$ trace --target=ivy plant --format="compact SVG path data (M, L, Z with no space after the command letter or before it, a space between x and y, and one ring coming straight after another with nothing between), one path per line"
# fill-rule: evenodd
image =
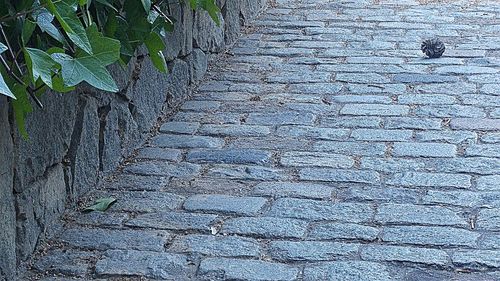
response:
M173 31L175 19L170 16L170 6L186 3L193 9L204 9L218 25L220 9L213 0L178 0L174 3L161 0L0 0L0 94L10 98L19 131L24 138L28 137L24 124L26 116L32 111L32 102L43 108L39 97L49 89L58 92L67 92L73 90L78 84L85 82L98 89L110 92L118 92L118 87L106 67L115 63L126 65L136 53L137 49L144 45L147 49L153 64L160 72L167 72L167 65L162 52L166 47L164 37L167 32Z

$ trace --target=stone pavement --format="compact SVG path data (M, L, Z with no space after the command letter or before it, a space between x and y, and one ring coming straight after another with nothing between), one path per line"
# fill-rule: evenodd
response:
M84 279L147 280L304 280L377 281L500 280L500 73L500 3L467 3L421 4L413 0L280 0L255 22L251 34L243 36L223 61L217 64L194 96L124 168L114 181L90 197L115 196L119 200L108 212L84 214L76 212L67 214L65 227L44 256L34 262L32 274L44 274L45 280L68 280L50 276L80 277ZM448 48L443 58L431 60L423 59L419 50L421 40L440 35Z

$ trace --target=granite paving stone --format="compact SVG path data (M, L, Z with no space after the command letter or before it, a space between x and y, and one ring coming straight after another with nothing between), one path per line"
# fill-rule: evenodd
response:
M17 228L17 243L32 233L44 233L34 240L41 249L28 270L30 277L18 280L170 280L433 281L500 281L500 34L498 1L350 0L266 0L220 1L222 27L217 27L204 11L194 12L194 23L186 6L173 5L170 12L177 21L174 36L168 36L167 48L174 48L186 63L186 75L199 81L156 90L169 95L165 108L174 106L173 115L160 118L149 136L128 139L137 150L131 153L131 144L122 143L122 151L99 153L101 160L116 152L125 158L122 166L111 177L101 180L93 191L69 203L61 224L55 229L40 222L63 206L35 206L29 211L18 199L18 221L28 220L39 229ZM420 49L423 39L440 37L447 49L441 58L427 59ZM105 212L81 213L87 203L102 197L114 197L118 201ZM66 190L71 190L79 175L68 161L65 172ZM166 75L173 84L186 80L175 71ZM120 127L111 133L128 136L128 127ZM143 118L142 113L129 106L134 118ZM235 44L219 54L223 42ZM134 105L140 98L135 96L123 101ZM269 2L266 9L258 11L263 2ZM196 61L200 54L210 61ZM181 94L189 98L181 105ZM201 28L207 33L192 34Z

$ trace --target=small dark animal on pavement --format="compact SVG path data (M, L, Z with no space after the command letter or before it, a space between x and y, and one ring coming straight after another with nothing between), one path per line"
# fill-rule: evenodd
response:
M434 39L429 39L424 41L421 45L421 49L424 54L430 58L438 58L442 56L445 51L445 47L444 43L437 38L432 38Z

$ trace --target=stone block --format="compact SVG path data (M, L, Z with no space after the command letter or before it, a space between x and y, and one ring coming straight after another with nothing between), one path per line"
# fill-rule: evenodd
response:
M283 198L279 198L272 205L268 215L275 217L283 217L321 221L319 220L341 221L358 223L359 222L367 222L371 221L374 214L374 209L370 204L356 203L336 203L328 201L322 201L307 199Z
M240 215L250 216L259 214L261 210L267 202L266 198L258 197L239 197L224 195L195 195L187 199L184 204L184 209L190 211L217 212Z
M196 230L208 233L210 233L210 227L219 220L216 215L206 214L184 213L168 212L156 212L154 213L141 214L126 223L127 226L144 228L148 228L172 230Z
M297 267L289 265L257 260L234 259L224 258L210 258L202 260L198 273L204 278L211 280L225 279L234 280L246 280L250 281L265 280L294 280L298 277L299 270Z
M12 165L14 157L14 148L9 124L7 99L0 97L0 155L2 155L2 161L0 161L0 227L3 231L0 231L0 251L2 254L0 261L0 279L13 280L16 273L16 213L14 203L14 191L13 182L14 170Z
M32 184L30 188L21 193L16 195L15 201L17 213L17 221L16 244L18 260L24 260L29 257L41 240L54 234L54 232L59 224L59 219L64 210L67 196L65 178L62 165L60 164L47 169L44 176Z
M318 184L304 183L280 182L265 182L256 185L253 191L253 194L261 196L284 197L313 198L311 199L328 199L332 197L336 188Z
M359 261L337 261L331 262L322 263L306 267L304 271L304 281L329 280L344 280L348 281L352 280L361 281L383 281L392 280L392 278L388 268L384 265L375 262Z
M263 217L241 217L229 219L223 223L222 233L269 238L302 238L306 234L308 223L302 220L285 218Z
M340 257L347 257L357 255L359 246L356 244L352 244L333 242L305 241L272 241L269 245L269 251L272 258L276 260L286 262L305 261L309 262L334 260Z
M243 238L235 236L220 236L204 235L193 234L181 237L174 241L169 249L172 251L188 253L198 253L209 256L234 257L260 257L260 247L257 240L249 238Z
M124 251L120 250L111 250L105 252L104 256L98 260L95 269L96 274L103 277L112 276L122 276L122 278L127 276L133 278L137 276L141 276L152 279L183 280L191 279L194 275L194 269L186 255L157 252L128 250Z

